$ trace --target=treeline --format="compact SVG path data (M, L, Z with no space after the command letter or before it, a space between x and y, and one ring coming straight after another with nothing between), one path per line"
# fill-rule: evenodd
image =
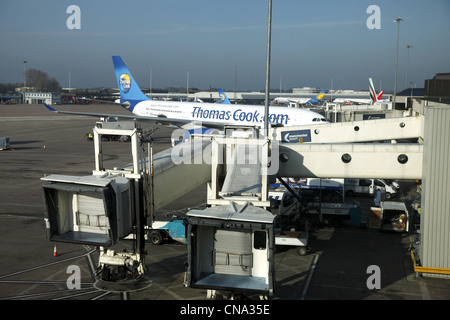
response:
M58 81L54 77L50 77L46 72L36 69L30 69L26 70L25 75L26 86L34 88L36 91L53 92L61 92L61 87Z
M0 92L14 92L15 90L15 88L22 87L25 85L22 83L0 83Z
M26 83L0 83L0 92L14 92L16 88L20 88L25 86L30 89L26 91L51 92L61 92L62 90L60 85L58 81L54 77L50 77L46 72L40 70L34 69L28 69L25 73L25 79Z

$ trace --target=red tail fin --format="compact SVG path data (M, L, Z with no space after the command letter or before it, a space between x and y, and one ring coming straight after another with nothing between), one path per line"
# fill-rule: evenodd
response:
M377 99L380 100L381 100L384 93L384 90L383 90L378 94Z

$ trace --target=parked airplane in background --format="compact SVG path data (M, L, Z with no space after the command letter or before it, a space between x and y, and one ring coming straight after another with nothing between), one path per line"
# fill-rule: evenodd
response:
M101 117L112 117L134 119L142 121L151 121L162 124L169 124L181 127L186 124L194 122L208 128L213 128L222 129L226 125L249 126L255 126L264 127L264 106L254 105L226 105L220 106L214 103L205 103L152 100L143 93L120 56L112 56L116 77L121 97L122 98L115 101L124 107L132 113L130 115L126 115L64 111L57 110L45 104L48 109L54 112L69 114L74 114ZM293 126L319 124L328 122L322 115L309 110L281 107L270 107L268 123L272 125Z
M316 104L324 101L323 99L326 89L322 89L318 95L314 98L291 98L279 97L274 99L274 102L278 104L288 104L291 102L302 104Z
M223 104L231 104L230 100L228 98L224 92L222 88L218 88L219 95L220 101Z
M384 93L384 89L377 95L373 85L372 78L369 78L369 89L370 99L347 98L338 98L334 100L333 101L333 102L338 103L342 103L349 104L353 103L362 104L370 104L372 105L380 103L385 103L390 101L387 99L382 100L382 97Z

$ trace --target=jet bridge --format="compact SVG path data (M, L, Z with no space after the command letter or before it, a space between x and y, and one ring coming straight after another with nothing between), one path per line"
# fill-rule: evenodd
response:
M311 125L295 127L280 127L272 128L271 135L282 143L301 143L305 142L316 143L353 143L383 141L394 141L417 140L423 143L424 129L424 121L425 119L423 115L416 116L359 121L332 123L326 123L318 125Z
M423 145L419 144L393 144L389 143L345 144L314 144L306 143L304 144L281 144L279 150L280 156L279 169L277 173L277 177L310 178L368 178L403 179L421 179L422 175L423 153Z
M268 214L267 187L270 176L314 178L360 178L423 179L428 182L424 187L428 209L434 192L440 192L438 185L448 194L448 186L440 182L449 180L448 140L441 139L439 145L432 142L439 137L439 130L448 129L449 108L427 108L426 112L435 121L432 125L422 116L393 119L374 120L341 124L323 124L319 126L292 128L274 128L269 138L259 136L255 128L251 128L249 136L215 136L193 137L190 143L184 143L145 159L140 150L138 138L133 138L133 164L112 170L103 169L101 147L96 146L96 169L92 174L98 179L112 179L120 177L130 180L130 204L133 225L143 226L144 217L151 217L154 212L193 190L197 187L208 182L207 202L211 207L204 211L194 210L189 212L188 268L186 285L208 288L212 290L221 289L255 292L265 295L273 294L273 259L273 218ZM55 206L47 201L47 226L52 241L61 241L62 226L51 225L61 223L59 208L72 208L65 210L70 213L83 211L76 208L72 193L83 193L84 189L77 191L62 188L58 203L63 202L66 206ZM283 140L283 133L305 130L307 139L299 136L296 142ZM421 255L430 256L431 244L436 242L423 233L422 238L426 241L421 248ZM108 189L115 191L122 182L104 180L97 191ZM120 215L104 213L110 228L127 220L111 221ZM44 194L50 188L46 184L64 183L50 176L43 179ZM439 177L430 161L435 153L440 157L436 160L443 173ZM391 140L414 139L420 143L376 143ZM100 135L94 140L99 144L101 134L107 134L107 128L97 127L94 133ZM107 231L106 235L118 235L110 240L112 244L120 240L119 232ZM430 183L428 172L433 172L437 184ZM449 207L434 207L442 216ZM434 221L433 214L428 213L425 222ZM71 220L74 228L80 219L75 217ZM116 210L126 208L125 202L118 206ZM239 163L240 155L249 162ZM130 129L129 135L137 137L136 132ZM80 183L84 186L87 180L81 178ZM226 239L236 240L228 245ZM256 281L247 277L258 277Z
M275 247L274 234L274 215L266 209L270 204L267 198L268 174L270 170L269 151L272 147L269 139L260 137L258 128L251 127L245 128L225 128L225 136L211 136L211 181L208 185L208 203L211 207L204 210L191 210L187 213L188 219L188 255L185 285L196 288L207 288L207 298L214 299L218 292L226 292L231 296L243 294L257 294L264 297L272 295L274 290L274 251Z
M211 136L211 181L208 185L208 195L207 200L209 205L214 205L227 204L231 201L235 201L239 203L245 202L249 202L256 206L263 207L270 207L270 202L267 196L268 176L270 173L269 163L272 156L269 156L269 152L272 148L271 143L269 139L261 139L259 135L259 129L252 127L245 128L239 127L227 127L225 130L225 136ZM221 176L225 176L222 187L220 186Z
M212 163L211 181L208 185L208 203L212 207L202 211L193 209L187 213L189 218L188 261L186 285L208 289L209 296L213 297L218 290L252 292L267 296L273 294L273 246L275 242L274 229L275 217L265 210L269 205L267 198L267 183L270 175L280 177L374 178L413 179L421 177L423 146L419 144L379 143L323 143L323 141L339 141L339 132L348 131L348 137L341 140L373 141L411 138L416 139L422 137L421 130L422 124L420 118L404 118L395 120L399 129L389 137L383 130L375 130L376 125L366 122L350 124L346 126L325 125L296 128L273 128L272 139L261 138L256 129L245 131L248 135L230 135L212 137L211 159ZM257 250L255 243L263 232L266 245ZM390 127L394 126L394 121L383 121L383 126ZM254 266L264 266L258 273L254 273ZM308 139L297 138L305 131ZM367 123L371 129L364 130ZM221 175L226 176L221 184ZM239 204L247 209L240 209ZM246 211L253 210L251 215ZM288 139L295 136L294 141ZM255 207L261 207L258 211Z
M319 125L283 128L273 128L271 133L274 138L280 142L280 164L277 176L281 177L324 178L369 178L404 179L422 179L423 143L399 143L407 141L423 142L424 133L424 115L418 115L409 117L323 124Z
M187 194L210 180L211 173L210 152L204 152L211 143L209 137L205 139L199 138L193 143L175 147L153 155L149 144L149 153L146 159L139 136L140 131L133 123L125 122L103 123L99 122L94 129L95 157L95 169L90 176L79 177L53 174L42 178L45 204L48 235L49 240L98 245L111 246L130 233L131 221L136 222L135 218L131 212L141 211L150 224L153 220L154 212ZM131 136L131 150L133 162L120 168L107 169L104 167L101 140L102 135L120 135ZM94 212L89 215L82 213L87 211ZM200 154L200 162L196 159ZM97 234L94 241L93 233ZM126 221L127 227L122 226Z
M149 144L149 157L145 159L144 149L139 137L140 129L136 128L134 123L127 122L107 123L98 122L94 129L95 157L95 169L91 175L82 177L54 174L41 178L44 196L46 229L48 240L56 242L66 242L99 246L100 254L98 267L102 277L94 285L100 289L126 292L149 286L152 282L145 278L144 227L147 223L152 224L154 211L190 192L210 179L210 164L194 165L194 155L203 154L204 149L210 142L199 139L191 146L186 147L178 153L164 151L153 156ZM131 150L133 163L120 168L106 169L104 166L101 139L102 135L125 135L131 137ZM117 252L113 247L132 233L135 252ZM121 281L118 286L115 281L125 279L130 281ZM175 157L181 163L174 163Z
M450 232L448 215L450 211L450 202L446 201L450 192L450 161L449 157L450 143L450 106L441 103L414 100L412 109L417 115L409 117L327 124L316 126L293 128L276 128L272 131L276 138L282 142L280 146L280 169L277 176L284 177L367 178L412 179L422 180L421 205L421 227L419 239L412 247L412 255L416 272L429 276L450 278L450 259L447 236ZM403 141L418 142L416 143L398 143ZM376 143L380 141L392 143Z

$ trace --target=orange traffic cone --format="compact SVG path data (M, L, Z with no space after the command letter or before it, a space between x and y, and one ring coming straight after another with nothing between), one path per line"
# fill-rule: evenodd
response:
M56 257L58 256L56 244L54 246L53 256Z

